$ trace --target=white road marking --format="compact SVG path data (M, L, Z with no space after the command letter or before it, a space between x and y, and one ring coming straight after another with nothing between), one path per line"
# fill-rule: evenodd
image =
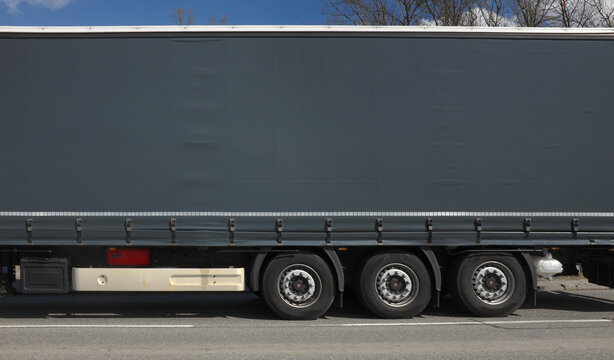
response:
M167 325L145 324L93 324L89 325L69 324L38 324L34 325L22 324L17 324L13 325L0 325L0 328L193 328L197 326L189 324L185 325Z
M290 327L365 327L394 326L416 327L423 326L449 326L468 325L472 326L481 325L512 325L535 324L567 324L590 323L613 323L614 319L554 319L552 320L516 320L508 321L504 320L482 321L431 322L401 322L379 323L352 323L330 324L305 324L301 323L297 326L287 326ZM21 328L122 328L205 328L210 327L191 324L15 324L11 325L0 325L0 329ZM261 327L258 324L253 327Z
M334 324L323 324L311 325L314 327L354 327L399 326L437 326L472 325L503 325L526 324L539 324L584 323L610 323L614 321L610 319L568 319L566 320L533 320L503 321L505 320L497 321L468 321L446 322L416 322L384 323L356 323Z

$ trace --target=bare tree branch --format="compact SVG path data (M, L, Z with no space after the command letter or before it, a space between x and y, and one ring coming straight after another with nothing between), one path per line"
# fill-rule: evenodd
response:
M505 25L506 19L509 23L509 19L513 16L510 12L504 0L476 0L477 9L480 14L480 21L477 25L484 25L494 27L501 26Z
M428 24L440 26L509 26L513 25L530 27L547 26L574 27L605 26L614 26L614 0L323 0L324 12L330 24L376 25L411 25Z
M425 0L323 0L324 9L323 12L327 17L328 23L339 24L366 25L418 25L423 17L423 4Z
M595 12L595 26L614 27L614 0L593 0L591 5Z
M553 23L557 26L566 27L587 27L593 25L595 16L595 10L587 0L555 0L552 11L554 15Z
M186 12L186 9L182 8L175 8L174 12L169 15L169 16L173 21L176 25L194 25L193 9L188 9Z
M212 15L210 15L209 20L209 24L214 25L228 25L229 23L229 18L227 14L225 14L217 18Z
M472 10L476 4L476 0L425 0L425 6L434 23L439 26L471 26L476 25L477 17L475 13Z
M509 0L509 5L515 17L515 21L518 26L529 27L533 27L548 26L549 21L552 20L553 16L552 12L555 0Z

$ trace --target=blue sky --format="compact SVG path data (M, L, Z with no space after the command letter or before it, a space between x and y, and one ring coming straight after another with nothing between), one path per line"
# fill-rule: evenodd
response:
M230 24L284 24L289 25L312 24L323 24L326 18L321 14L322 6L321 0L148 0L0 0L0 26L38 26L81 25L173 25L169 15L175 8L180 7L193 10L196 24L208 24L210 16L219 17L227 14Z

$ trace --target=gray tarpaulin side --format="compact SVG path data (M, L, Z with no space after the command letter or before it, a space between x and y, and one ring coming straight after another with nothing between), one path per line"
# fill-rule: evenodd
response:
M154 38L0 38L0 211L479 211L577 211L606 212L614 210L614 141L614 40L509 39L278 37L177 37Z

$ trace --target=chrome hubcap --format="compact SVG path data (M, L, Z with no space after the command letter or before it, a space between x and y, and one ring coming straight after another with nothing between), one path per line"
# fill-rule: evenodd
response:
M474 292L481 301L487 304L493 305L500 304L508 300L513 292L515 284L510 270L504 264L497 262L488 262L478 266L473 273L472 284Z
M305 307L316 301L319 296L320 289L318 276L313 269L305 265L293 265L283 270L279 278L279 292L283 300L290 305L294 307Z
M376 279L376 286L378 294L381 300L389 305L398 307L406 304L413 300L417 292L418 283L416 274L408 267L402 264L390 264L380 270Z

